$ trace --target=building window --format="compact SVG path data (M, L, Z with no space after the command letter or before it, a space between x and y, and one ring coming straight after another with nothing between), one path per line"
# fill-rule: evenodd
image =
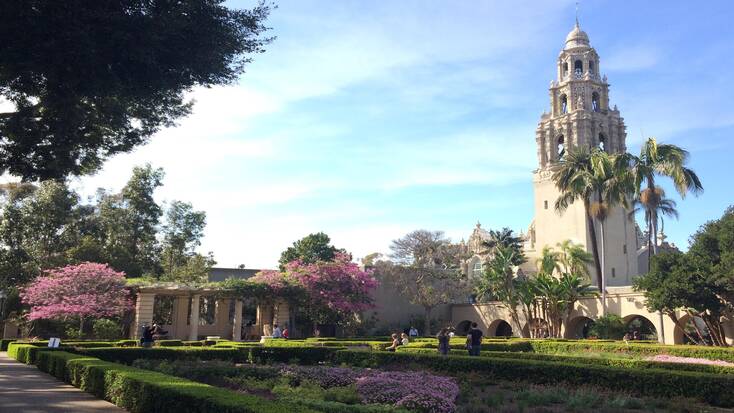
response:
M547 211L548 207L548 202L546 199L544 202L544 209L546 209Z
M564 136L560 135L557 139L557 159L559 160L563 159L563 157L565 153L565 148L564 144L565 144Z
M581 60L576 60L574 63L574 72L576 76L580 76L583 72L583 65Z
M215 297L209 296L201 296L199 304L199 325L211 325L215 324L216 312L216 301Z
M600 98L598 93L597 92L593 92L592 95L592 108L594 112L599 112L600 110Z
M594 73L594 62L590 60L588 63L589 72L592 74Z
M568 71L569 67L568 66L568 62L564 62L562 65L562 77L564 78L568 75Z
M561 94L560 100L561 108L560 106L561 112L561 114L563 114L567 113L568 107L568 100L566 95L564 93L562 96Z
M627 254L627 246L625 243L623 246L623 253L626 254Z
M154 298L153 315L153 323L161 325L173 325L174 296L157 296Z
M616 277L616 272L614 267L611 268L612 277Z
M602 151L606 152L607 150L606 145L606 141L604 135L600 133L598 137L598 148Z
M479 277L482 275L482 270L483 272L481 261L476 261L473 266L473 268L472 272L474 276Z

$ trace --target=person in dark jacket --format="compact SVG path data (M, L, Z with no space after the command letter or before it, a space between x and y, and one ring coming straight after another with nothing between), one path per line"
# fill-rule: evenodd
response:
M439 332L437 336L438 342L438 352L442 355L446 356L449 352L449 333L447 328L442 328Z

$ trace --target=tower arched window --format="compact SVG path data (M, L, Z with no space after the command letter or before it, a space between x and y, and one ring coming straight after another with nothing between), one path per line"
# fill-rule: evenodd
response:
M562 77L564 78L568 75L569 65L568 67L568 62L563 62L562 67Z
M599 112L600 110L600 100L599 95L597 92L593 92L592 95L592 108L594 112Z
M561 135L557 138L557 154L558 160L562 160L564 155L565 155L565 142L564 137L565 136Z
M581 60L576 60L574 63L574 72L577 76L582 74L583 72L583 64Z
M601 133L600 133L598 137L598 148L602 151L606 152L607 150L606 144L607 146L607 144L605 136Z
M563 114L567 113L568 107L568 99L566 95L564 94L562 94L560 98L560 104L561 114Z
M594 74L594 63L591 59L588 63L588 70L590 74Z

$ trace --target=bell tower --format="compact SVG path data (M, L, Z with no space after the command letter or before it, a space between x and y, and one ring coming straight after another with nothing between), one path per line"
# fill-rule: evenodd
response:
M556 213L554 205L559 193L551 178L553 166L572 148L581 146L596 147L613 154L626 152L626 129L624 121L616 107L609 107L609 86L606 75L601 76L600 57L590 43L589 38L577 22L566 38L557 60L556 79L552 80L549 87L550 111L542 114L536 130L538 169L534 172L535 218L529 230L526 252L530 262L539 257L544 246L555 247L557 243L569 239L591 251L590 241L583 204L575 201L563 214ZM607 219L605 227L605 271L608 286L630 284L632 276L637 275L637 240L634 220L624 209L616 208ZM592 269L592 283L596 279Z

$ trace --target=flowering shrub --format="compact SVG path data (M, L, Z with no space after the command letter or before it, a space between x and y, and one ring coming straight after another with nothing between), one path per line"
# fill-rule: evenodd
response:
M357 379L357 391L365 403L393 404L427 413L450 413L456 410L455 400L459 393L459 387L452 378L432 375L424 372L382 372L370 376Z
M50 270L46 275L39 277L28 287L22 290L21 295L23 302L31 306L29 317L30 320L40 319L97 318L122 316L123 312L131 308L131 302L123 273L115 271L105 264L87 262Z
M354 369L346 367L303 366L289 366L282 367L281 373L284 377L293 378L300 380L307 380L317 384L324 388L347 386L356 383L358 378L367 376L371 374L371 370Z

